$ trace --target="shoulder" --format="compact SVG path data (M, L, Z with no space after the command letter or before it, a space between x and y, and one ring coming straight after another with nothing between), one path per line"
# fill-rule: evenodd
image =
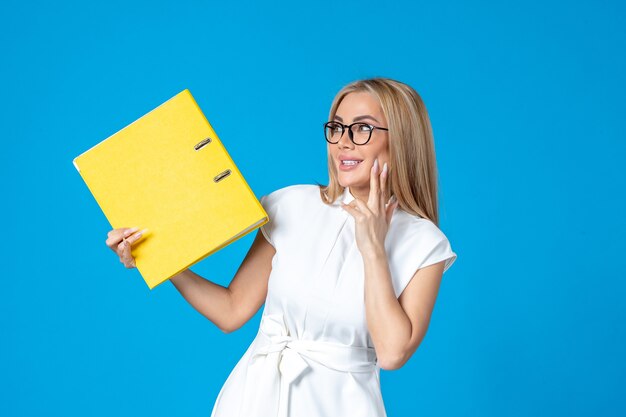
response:
M262 197L262 200L282 205L300 205L305 204L316 199L320 201L319 188L316 184L294 184L287 186L275 190Z
M315 199L320 200L318 186L311 184L296 184L283 187L275 190L261 197L260 201L270 220L260 228L270 243L277 248L287 244L293 236L297 236L303 223L303 213L305 219L311 217L312 213L305 211L315 207L314 203Z
M457 254L454 252L448 239L442 230L430 220L399 210L394 215L388 233L389 238L386 244L390 258L390 269L392 273L393 284L396 296L400 295L417 270L441 261L445 261L444 272L450 268L457 258Z
M426 239L433 239L437 240L446 237L440 228L430 220L404 211L397 208L392 219L395 223L395 227L408 236L415 235L419 235Z
M452 252L450 243L445 233L434 223L431 220L399 210L392 216L393 227L390 231L393 229L392 238L390 244L397 250L401 247L400 251L406 250L410 251L415 250L427 254L433 252Z

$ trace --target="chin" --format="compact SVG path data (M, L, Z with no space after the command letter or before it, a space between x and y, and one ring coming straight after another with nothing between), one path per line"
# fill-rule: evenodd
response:
M359 179L349 178L343 178L340 176L338 176L338 183L343 187L354 187L359 186L364 183L364 181Z

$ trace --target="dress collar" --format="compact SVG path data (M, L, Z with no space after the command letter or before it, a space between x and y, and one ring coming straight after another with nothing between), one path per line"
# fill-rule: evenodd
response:
M344 189L343 193L341 196L341 197L340 201L344 203L344 204L348 204L355 199L355 198L350 191L348 186L347 185ZM394 212L398 210L400 210L398 207Z
M346 186L343 193L341 202L342 201L345 204L347 204L354 200L355 198L350 191L348 186Z

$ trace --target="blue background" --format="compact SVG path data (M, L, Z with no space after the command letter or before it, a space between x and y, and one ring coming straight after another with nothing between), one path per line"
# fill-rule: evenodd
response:
M258 197L289 184L327 182L325 144L320 126L326 120L332 99L341 86L360 77L387 76L412 84L426 102L434 129L439 172L441 227L459 258L445 275L427 336L412 359L398 371L381 371L383 395L389 416L624 416L626 329L624 254L626 137L625 132L626 16L624 2L558 1L474 2L388 2L234 3L179 0L175 2L1 2L0 11L2 160L0 166L4 198L0 210L3 221L2 282L0 309L0 416L208 416L223 382L256 333L262 310L238 332L226 335L192 308L169 282L150 292L137 270L126 270L104 243L109 225L72 163L73 158L182 90L188 87ZM252 233L193 267L194 272L227 286L252 242Z

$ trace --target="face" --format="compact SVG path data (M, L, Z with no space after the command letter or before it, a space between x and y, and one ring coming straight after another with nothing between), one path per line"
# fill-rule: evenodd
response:
M386 161L389 169L388 131L373 129L370 140L365 145L356 145L350 139L348 130L344 130L343 134L336 144L327 143L332 159L335 164L340 185L344 187L350 187L351 191L362 192L369 189L370 181L370 173L375 160L378 159L379 167L378 174L382 171L383 166ZM379 127L388 128L387 122L383 114L382 108L376 98L367 92L352 92L345 96L336 111L335 120L347 125L360 121ZM354 166L343 165L341 160L345 158L363 161Z

